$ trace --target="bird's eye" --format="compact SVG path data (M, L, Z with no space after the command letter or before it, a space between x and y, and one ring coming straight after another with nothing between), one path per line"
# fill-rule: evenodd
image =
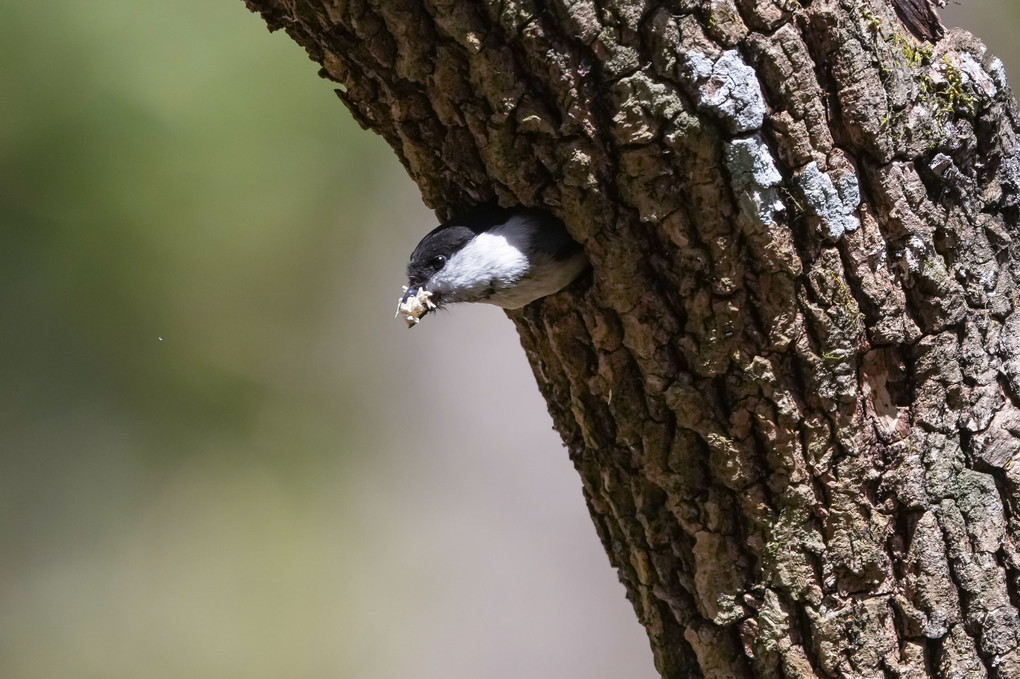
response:
M432 258L429 263L431 267L437 270L442 268L445 264L447 260L446 256L439 255Z

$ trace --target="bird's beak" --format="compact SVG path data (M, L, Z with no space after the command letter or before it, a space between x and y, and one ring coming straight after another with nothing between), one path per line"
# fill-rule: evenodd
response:
M397 309L396 317L403 316L408 327L412 327L418 323L422 317L432 310L437 308L435 303L431 301L431 293L420 286L408 286L403 295Z
M412 286L408 286L401 300L401 305L406 304L409 299L416 296L418 292L419 288Z

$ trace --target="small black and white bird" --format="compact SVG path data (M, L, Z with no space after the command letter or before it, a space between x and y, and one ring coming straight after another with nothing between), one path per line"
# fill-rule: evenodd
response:
M487 203L472 209L444 223L424 237L411 255L407 270L408 283L398 309L411 327L430 311L456 302L483 302L509 309L515 309L563 289L588 267L588 261L581 246L570 237L563 225L555 216L543 210L523 208L503 208Z

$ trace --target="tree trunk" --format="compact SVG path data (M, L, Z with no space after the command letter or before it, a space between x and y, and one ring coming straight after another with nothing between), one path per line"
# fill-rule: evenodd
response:
M1020 213L1020 117L1001 65L975 38L954 30L933 45L915 40L884 0L582 0L547 3L524 0L247 0L247 4L306 48L360 124L384 136L440 216L483 200L551 208L585 246L594 270L567 291L511 313L555 423L581 476L593 521L651 642L657 668L664 677L1020 677L1020 406L1020 258L1015 241Z

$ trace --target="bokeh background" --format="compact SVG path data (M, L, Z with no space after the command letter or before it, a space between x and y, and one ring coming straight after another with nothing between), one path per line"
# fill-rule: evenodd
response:
M382 140L358 129L304 53L283 34L271 35L239 0L7 1L0 13L0 675L6 679L308 678L654 678L648 645L587 518L579 483L551 426L510 322L496 308L457 308L409 332L392 317L407 253L434 220ZM974 0L945 10L946 24L967 26L986 39L1018 78L1020 9L1012 0Z

